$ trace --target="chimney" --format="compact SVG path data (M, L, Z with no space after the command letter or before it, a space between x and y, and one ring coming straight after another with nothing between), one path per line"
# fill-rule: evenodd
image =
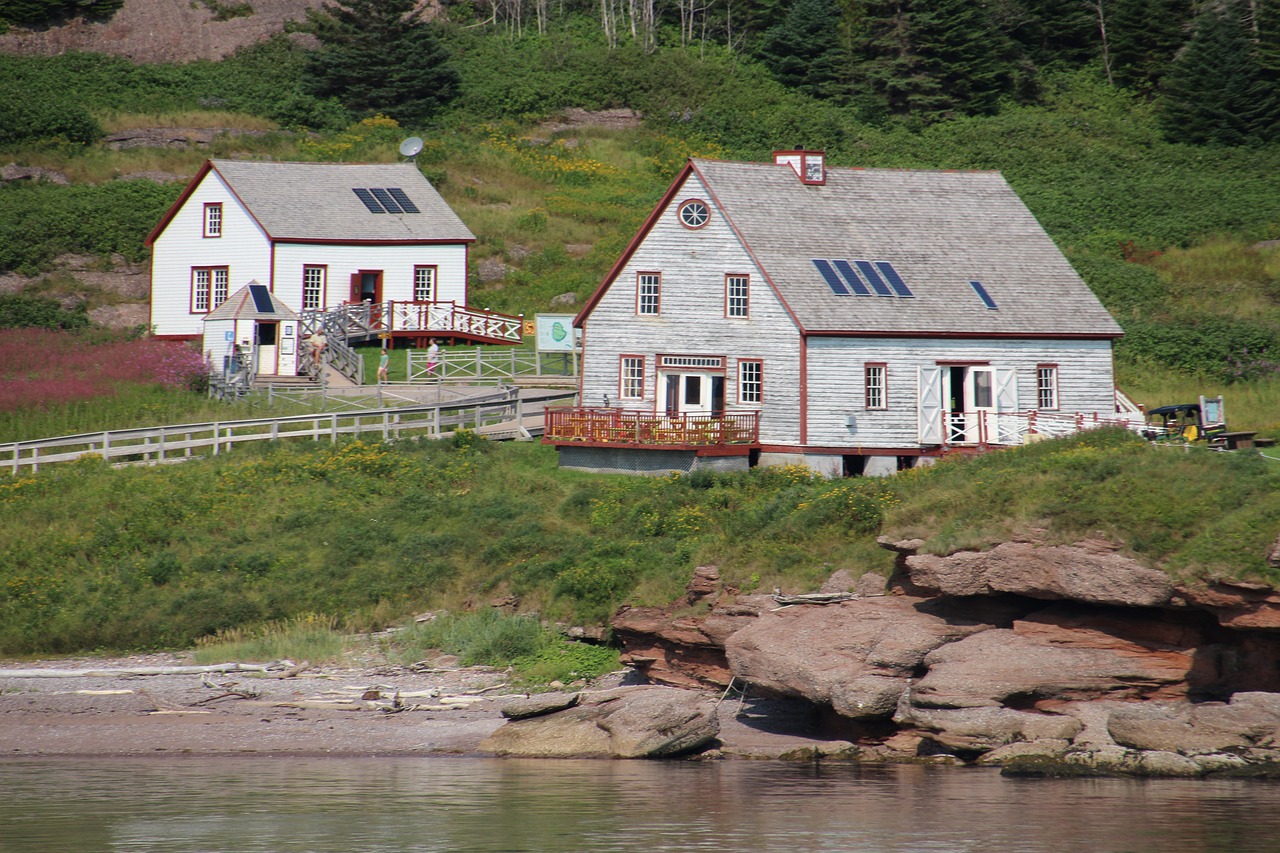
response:
M804 184L815 185L824 185L826 180L825 169L825 152L796 149L797 150L775 151L773 155L775 165L787 164L791 167Z

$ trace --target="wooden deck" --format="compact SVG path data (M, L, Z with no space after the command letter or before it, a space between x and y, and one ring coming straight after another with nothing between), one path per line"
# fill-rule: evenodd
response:
M744 453L759 443L759 415L755 412L714 415L659 414L653 412L610 408L550 408L545 411L543 442L549 444L606 447L638 447L699 450L736 449Z
M363 341L386 337L396 340L410 340L416 346L426 347L432 337L454 342L515 345L522 342L524 318L468 308L452 302L421 302L390 301L383 303L350 303L325 311L301 311L303 337L307 336L321 321L330 337L340 336L349 341Z

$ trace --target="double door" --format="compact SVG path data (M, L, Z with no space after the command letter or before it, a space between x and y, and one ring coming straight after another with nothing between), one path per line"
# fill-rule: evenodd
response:
M942 365L919 369L919 399L918 403L919 437L920 444L993 444L1016 443L1010 436L1015 425L1002 423L1000 413L1011 413L1017 410L1016 372L1011 369L980 365Z

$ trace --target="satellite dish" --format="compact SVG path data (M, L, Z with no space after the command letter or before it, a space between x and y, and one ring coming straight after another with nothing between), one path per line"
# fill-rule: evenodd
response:
M405 139L399 146L399 152L402 156L412 159L422 150L424 144L422 139L416 136Z

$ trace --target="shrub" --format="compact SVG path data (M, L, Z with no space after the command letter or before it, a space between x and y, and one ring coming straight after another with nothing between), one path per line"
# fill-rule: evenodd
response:
M0 295L0 329L35 327L52 330L57 329L74 329L88 327L89 319L82 306L70 311L64 310L56 299L20 294Z

